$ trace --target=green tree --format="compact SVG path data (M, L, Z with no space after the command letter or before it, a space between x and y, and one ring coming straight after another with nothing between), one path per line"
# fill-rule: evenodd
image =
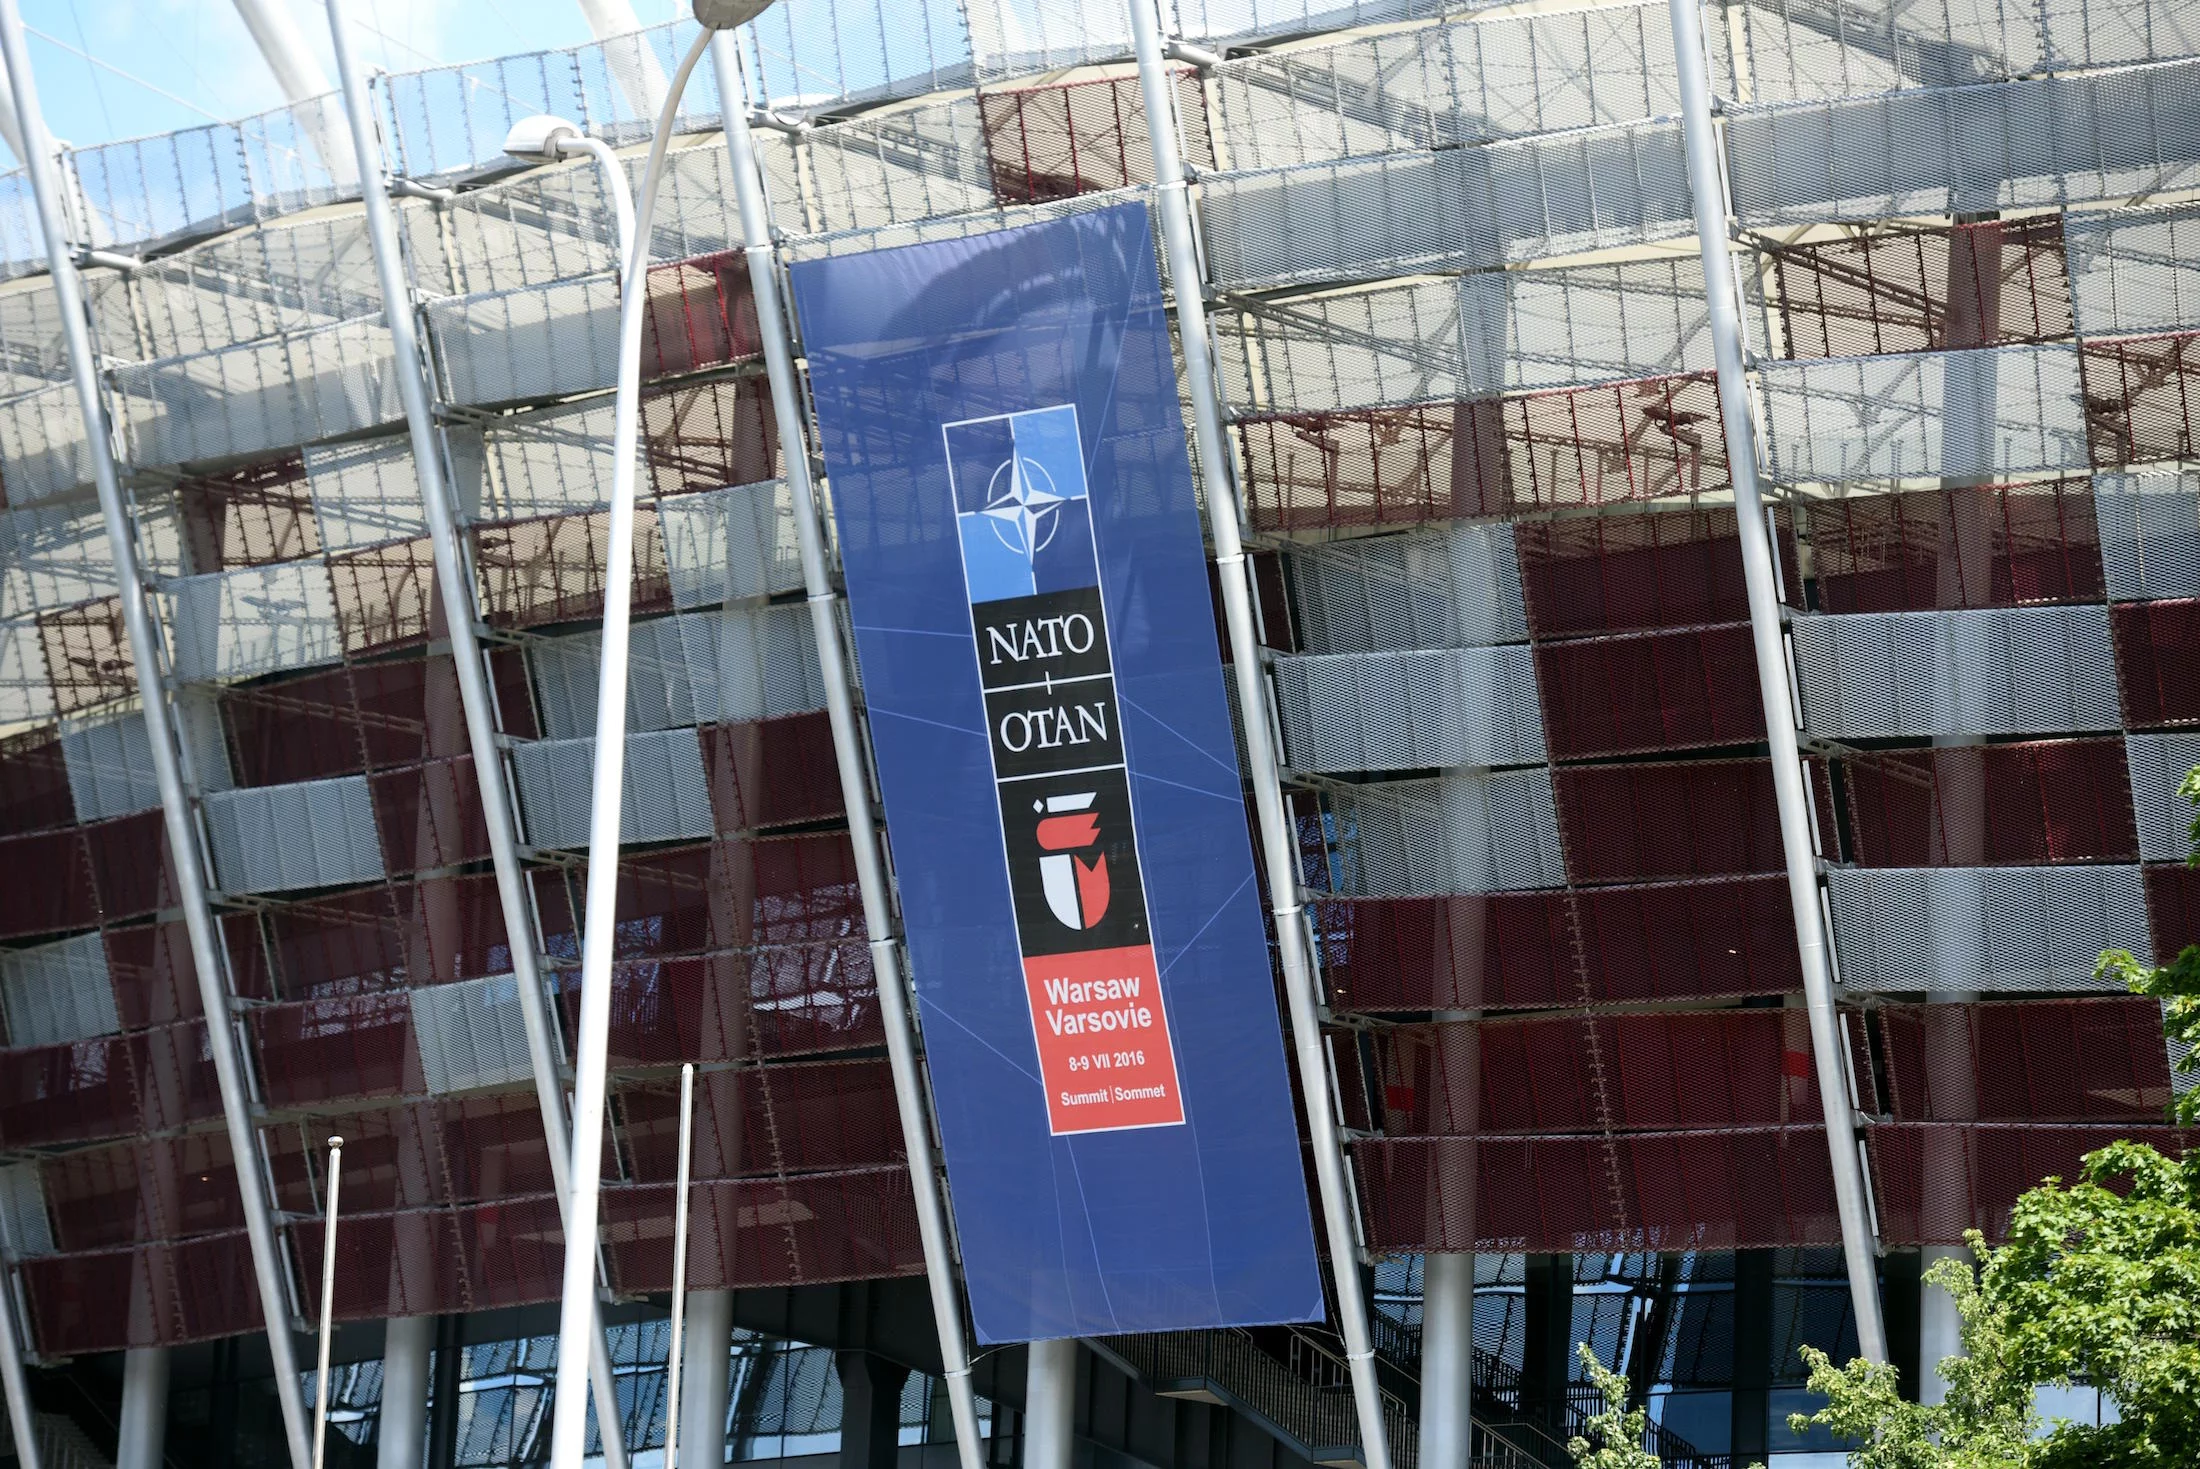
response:
M1579 1344L1576 1349L1589 1377L1604 1399L1604 1410L1586 1419L1584 1433L1571 1438L1566 1447L1579 1469L1661 1469L1660 1457L1643 1446L1648 1417L1642 1409L1628 1409L1629 1384L1626 1378L1604 1366L1589 1345Z

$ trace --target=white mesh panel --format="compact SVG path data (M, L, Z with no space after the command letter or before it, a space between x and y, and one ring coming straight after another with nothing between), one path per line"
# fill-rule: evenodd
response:
M349 776L300 783L208 793L202 803L219 881L226 892L249 893L347 885L379 879L385 874L367 777Z
M449 400L459 404L485 404L564 396L611 386L616 377L618 294L614 277L605 275L484 295L435 301L426 306L430 332L443 367Z
M2068 216L2063 224L2077 327L2084 334L2163 332L2200 325L2200 208L2186 206L2168 209Z
M784 482L775 481L671 498L659 504L659 520L674 605L685 611L802 589L803 583L791 494Z
M438 211L412 217L411 258L443 261L451 292L467 295L490 293L608 272L617 266L614 214L604 192L602 173L593 158L531 169L505 181L461 193Z
M18 506L91 484L94 475L79 402L73 384L62 384L0 402L0 463L4 463L8 504Z
M483 449L488 472L480 512L486 520L512 520L598 509L608 504L612 477L615 406L610 399L516 415L501 420L485 434Z
M2119 691L2105 607L2074 606L1797 617L1793 625L1793 650L1808 731L1834 739L1906 736L2070 733L2119 729L2121 722Z
M2178 785L2200 762L2200 734L2137 734L2126 736L2127 753L2142 861L2183 862L2194 850L2193 824L2200 810L2178 793Z
M305 450L306 478L323 546L330 555L428 533L421 488L408 437ZM483 448L478 432L451 429L444 434L452 485L462 515L471 519L479 506Z
M697 732L692 727L630 734L626 742L623 773L620 841L632 842L706 838L715 834L715 821ZM581 849L589 843L591 790L596 741L592 737L515 744L513 764L528 842L535 847Z
M974 65L981 79L1016 77L1126 56L1131 50L1129 18L1122 0L966 0L964 7Z
M1395 771L1457 766L1519 765L1544 760L1545 751L1532 652L1524 646L1278 658L1274 665L1283 736L1291 767L1308 772Z
M637 622L633 627L629 652L628 729L638 731L704 723L748 721L823 708L825 691L806 605L735 607ZM600 668L600 634L591 632L544 640L530 649L546 735L553 740L593 735Z
M2121 994L2121 986L2093 979L2102 951L2122 948L2144 958L2148 951L2148 920L2139 869L2131 866L2053 868L1833 869L1827 874L1841 981L1852 990L2000 992L2110 988Z
M1331 890L1349 896L1416 896L1522 890L1563 885L1565 877L1548 768L1491 773L1464 772L1436 779L1373 784L1329 797Z
M38 1162L22 1162L0 1166L0 1242L15 1256L31 1256L54 1253L55 1247Z
M338 661L343 651L332 582L325 562L303 561L181 578L166 586L175 678L186 681L237 679Z
M37 723L53 718L55 702L46 662L42 636L36 622L27 619L0 622L0 724Z
M2089 463L2077 350L2069 346L2022 347L1769 363L1759 371L1771 465L1778 478L1792 482L1931 476L1985 477L2009 473L2082 469Z
M975 98L965 98L857 118L807 132L795 142L809 168L810 229L822 232L874 227L995 207L990 160ZM783 218L800 216L790 209Z
M1427 532L1343 541L1286 552L1291 567L1298 631L1307 653L1326 654L1481 646L1526 640L1527 628L1512 527L1509 523L1458 524Z
M142 713L134 709L119 715L97 720L63 722L61 744L77 819L89 822L159 806L160 796L152 765L150 737Z
M0 1006L5 1012L9 1045L16 1047L54 1045L121 1031L102 935L94 932L31 948L0 951Z
M2200 476L2188 471L2181 474L2098 474L2094 480L2095 505L2107 593L2111 599L2126 600L2200 597Z
M0 618L28 617L42 610L54 610L113 594L117 584L103 519L96 505L35 506L0 514ZM12 476L12 461L3 471Z
M132 460L141 465L166 465L206 459L255 454L350 433L397 420L401 415L389 329L379 321L354 321L229 349L123 367L114 376Z
M517 981L506 975L417 988L409 992L414 1033L428 1092L439 1094L508 1085L528 1080L533 1075Z

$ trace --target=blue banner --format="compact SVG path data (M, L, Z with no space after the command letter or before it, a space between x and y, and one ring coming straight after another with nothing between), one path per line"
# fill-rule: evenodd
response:
M1319 1319L1321 1303L1305 1185L1150 224L1144 206L1130 204L978 237L796 264L791 272L835 512L967 1285L981 1343Z

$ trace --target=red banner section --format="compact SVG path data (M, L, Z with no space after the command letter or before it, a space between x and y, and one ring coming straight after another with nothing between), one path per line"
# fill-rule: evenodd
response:
M1182 1123L1184 1113L1153 947L1141 945L1026 958L1024 968L1052 1133L1056 1135Z

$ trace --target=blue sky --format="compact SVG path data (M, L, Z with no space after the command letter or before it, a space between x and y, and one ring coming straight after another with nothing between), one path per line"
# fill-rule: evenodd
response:
M281 104L283 97L229 0L20 0L49 129L68 143L84 145L165 132L218 118L226 120ZM349 0L348 11L364 44L366 64L398 70L576 44L590 38L577 0ZM327 14L316 0L284 0L302 32L327 63ZM643 24L658 24L686 11L685 0L632 0ZM98 67L78 53L87 53L114 69Z

